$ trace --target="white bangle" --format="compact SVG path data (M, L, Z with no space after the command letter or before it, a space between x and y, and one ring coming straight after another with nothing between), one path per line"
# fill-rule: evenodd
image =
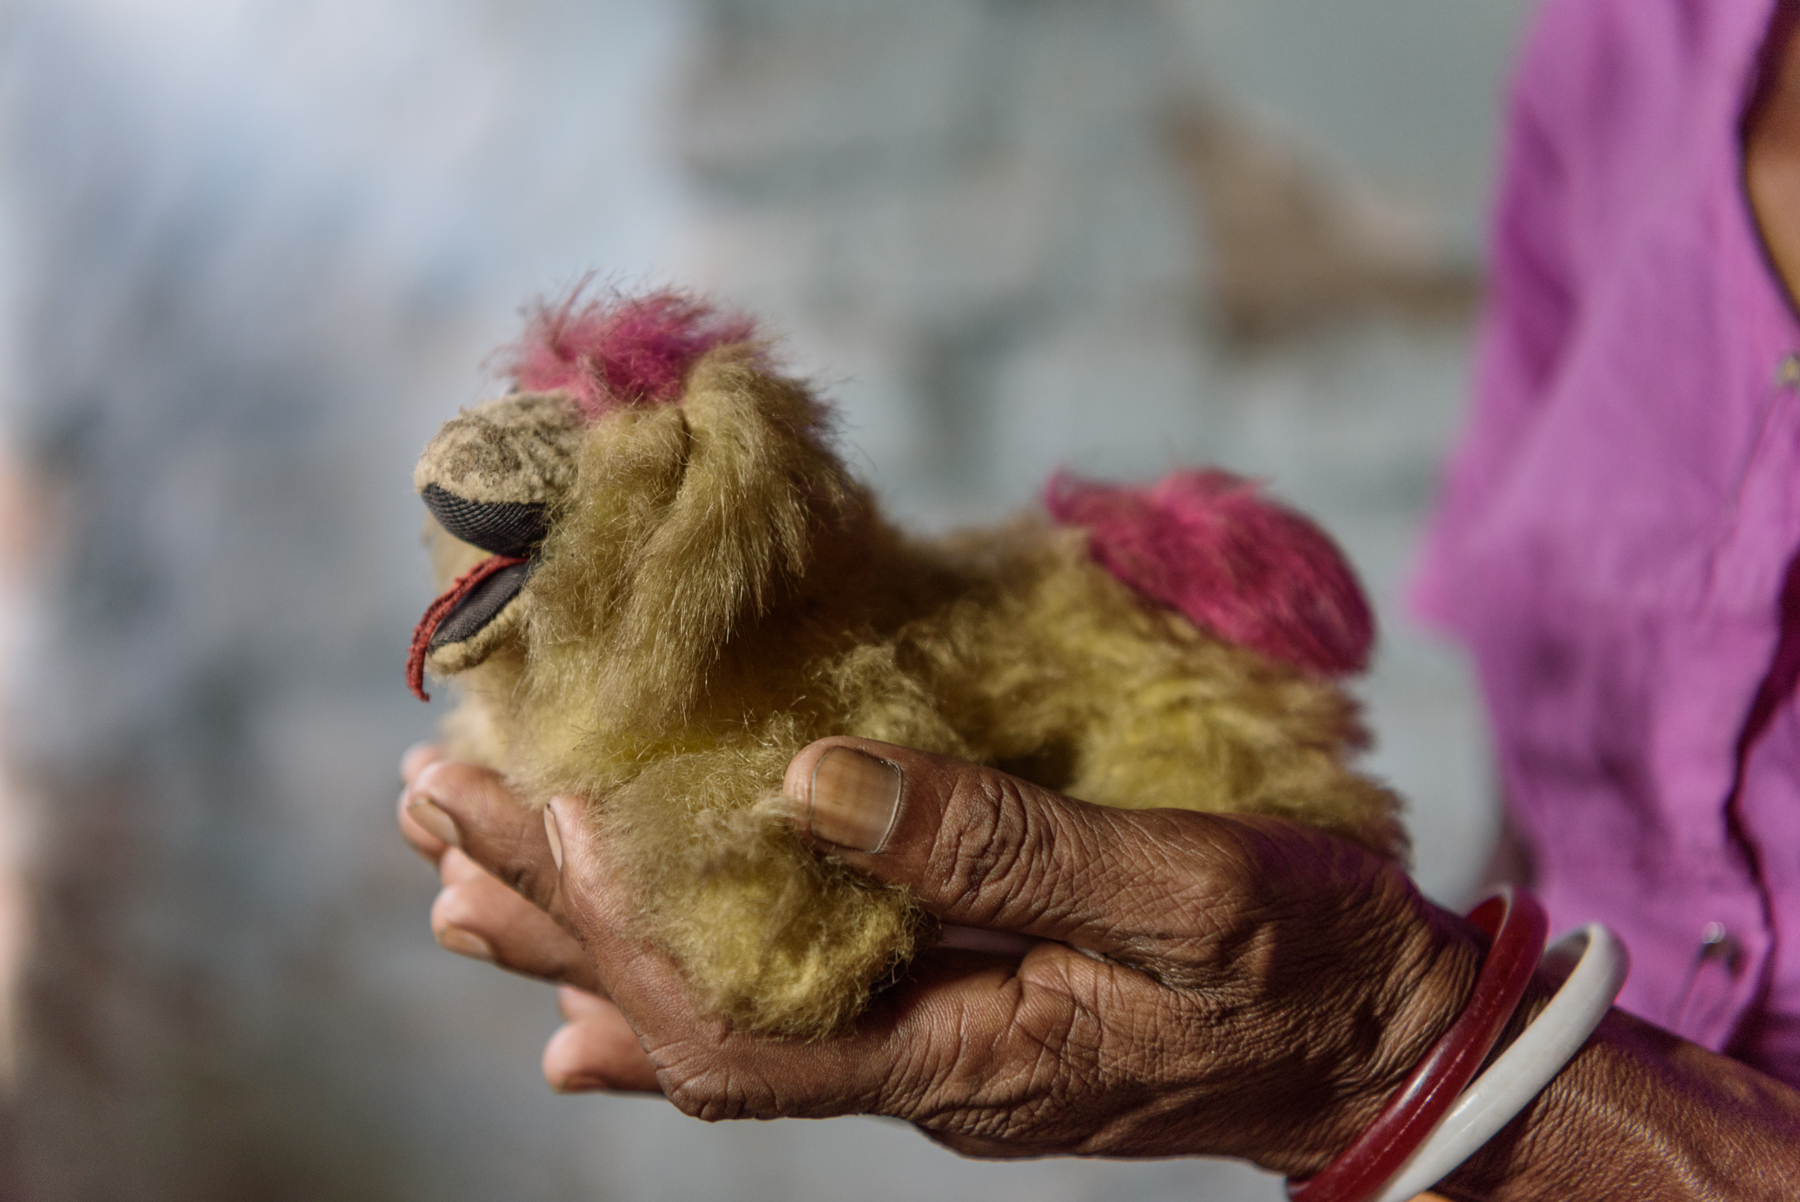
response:
M1370 1202L1405 1202L1430 1188L1468 1159L1530 1103L1575 1054L1601 1022L1625 981L1629 960L1625 947L1604 925L1592 924L1568 935L1546 952L1545 963L1580 953L1580 959L1546 1008L1505 1052L1458 1099L1456 1104L1402 1168Z

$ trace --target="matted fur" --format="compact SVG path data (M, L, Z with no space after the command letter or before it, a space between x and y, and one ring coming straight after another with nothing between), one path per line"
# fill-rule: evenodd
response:
M567 494L573 483L575 454L586 426L581 413L569 396L562 393L518 392L466 409L444 425L414 469L414 488L421 492L430 484L454 484L452 491L472 502L545 503Z
M786 762L814 738L851 733L995 765L1101 805L1276 813L1332 831L1392 857L1405 849L1394 795L1347 765L1364 740L1353 702L1330 682L1214 636L1130 589L1090 557L1085 533L1036 518L931 544L892 530L829 447L824 409L799 383L770 373L752 344L710 350L691 370L678 404L618 408L587 428L514 627L456 680L465 700L447 724L451 753L499 767L535 805L560 792L592 797L591 819L616 838L644 932L671 951L709 1008L752 1030L813 1038L842 1027L929 936L930 925L904 891L880 887L804 847L774 813ZM439 530L433 558L441 584L483 556Z

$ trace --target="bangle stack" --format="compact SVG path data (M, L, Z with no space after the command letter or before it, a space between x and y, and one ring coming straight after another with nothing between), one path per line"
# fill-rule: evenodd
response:
M1470 920L1494 937L1473 994L1462 1012L1364 1133L1315 1177L1287 1182L1291 1202L1405 1202L1450 1173L1519 1113L1574 1055L1606 1014L1624 981L1628 960L1620 942L1598 923L1566 936L1544 959L1550 963L1579 954L1578 961L1549 1005L1479 1079L1469 1083L1515 1012L1543 952L1547 925L1543 910L1529 893L1506 887L1471 912Z

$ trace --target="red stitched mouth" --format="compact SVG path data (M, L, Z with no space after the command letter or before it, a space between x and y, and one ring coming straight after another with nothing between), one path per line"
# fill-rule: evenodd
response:
M414 630L407 665L407 681L412 692L421 701L431 700L424 688L425 663L433 637L443 622L463 604L477 588L502 570L529 562L525 557L494 555L482 561L456 579L450 589L436 599L425 612Z

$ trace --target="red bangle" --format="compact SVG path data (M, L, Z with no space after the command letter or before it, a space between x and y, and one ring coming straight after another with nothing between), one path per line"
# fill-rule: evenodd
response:
M1470 1000L1453 1024L1439 1037L1406 1082L1357 1140L1315 1176L1299 1181L1290 1178L1286 1188L1291 1202L1360 1202L1374 1195L1402 1166L1439 1123L1474 1076L1518 1006L1544 951L1548 919L1531 894L1508 887L1478 905L1468 919L1493 937Z

